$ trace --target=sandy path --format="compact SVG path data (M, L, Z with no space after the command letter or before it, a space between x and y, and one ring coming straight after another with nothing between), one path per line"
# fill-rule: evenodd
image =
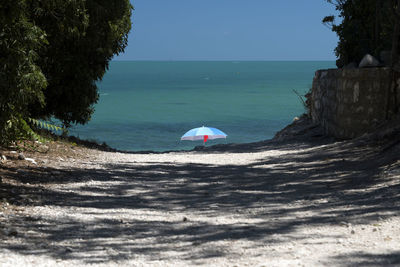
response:
M0 247L0 266L78 266L95 264L101 266L364 266L400 266L400 165L393 157L397 151L382 152L381 148L342 143L320 145L299 143L267 143L254 146L235 146L218 151L158 154L129 154L92 151L89 159L78 161L49 161L46 170L51 176L37 177L37 186L32 180L28 186L41 188L31 192L34 203L16 215L2 214L3 222L11 223L18 234L12 237L3 235Z

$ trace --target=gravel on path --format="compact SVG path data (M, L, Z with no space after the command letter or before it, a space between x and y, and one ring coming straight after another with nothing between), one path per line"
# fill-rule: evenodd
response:
M251 145L234 145L188 152L141 153L103 152L98 150L73 148L77 153L70 157L51 157L44 154L36 155L37 166L30 163L25 167L12 165L12 160L2 167L3 187L15 194L4 199L0 207L0 266L251 266L400 266L400 162L397 155L398 145L391 148L353 142L324 142L320 143L269 141Z

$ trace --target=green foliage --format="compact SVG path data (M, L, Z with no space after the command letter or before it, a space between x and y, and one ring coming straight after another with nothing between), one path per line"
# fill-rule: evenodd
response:
M36 127L44 129L51 131L63 131L65 130L61 127L55 125L51 123L34 119L32 118L28 118L29 123L35 126Z
M94 110L93 106L99 99L96 81L101 80L107 69L109 62L115 54L123 52L127 44L127 36L131 26L131 6L129 0L89 0L83 1L69 0L49 1L31 1L32 15L31 19L42 29L46 32L50 45L40 51L40 65L49 82L47 90L45 91L46 105L42 107L35 105L31 105L31 111L34 117L48 118L54 116L68 126L72 123L84 124L89 120Z
M304 113L305 115L310 117L311 115L311 87L310 90L303 95L300 94L297 90L293 89L293 92L296 94L303 106L305 113Z
M44 106L44 99L43 90L47 84L46 79L37 63L38 55L36 51L46 44L46 35L42 30L30 22L27 17L28 10L26 5L26 1L18 0L4 0L0 2L0 111L0 145L8 144L12 141L28 134L28 128L23 118L29 115L28 104L35 103L39 106Z
M331 27L332 31L336 32L339 38L338 46L336 47L335 52L338 58L337 65L341 67L351 62L359 62L362 58L367 53L379 58L381 51L387 50L391 50L393 30L395 17L394 9L397 1L393 0L325 0L328 2L334 4L339 12L339 16L341 19L341 24L334 24L335 16L328 16L323 19L324 24Z
M32 131L27 122L37 126L38 119L59 118L67 127L72 123L86 123L90 118L93 111L93 105L98 101L98 95L96 82L102 79L110 61L114 55L123 52L127 44L127 37L131 27L131 17L132 8L128 0L1 0L0 6L0 145L8 144L20 138L32 137ZM38 125L45 127L50 125Z
M36 130L43 129L44 129L50 132L58 132L56 131L63 132L63 133L67 130L52 123L47 122L30 118L28 118L27 121L31 127L29 127L29 129L28 133L29 139L31 139L39 141L43 143L47 141L45 138L35 132L32 128Z

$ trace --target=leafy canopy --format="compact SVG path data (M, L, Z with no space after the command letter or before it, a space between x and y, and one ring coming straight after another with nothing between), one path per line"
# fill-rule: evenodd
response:
M26 133L27 125L21 118L29 116L29 111L27 105L34 102L42 108L45 104L43 91L47 84L45 77L37 63L39 58L37 51L41 49L47 43L45 33L28 19L26 1L20 0L2 0L0 3L0 106L0 144L8 143L16 138L22 138Z
M0 144L6 144L19 138L29 132L28 119L46 119L54 117L60 120L67 126L73 123L87 123L94 110L93 105L98 101L98 91L96 82L101 80L106 71L113 56L124 51L128 40L128 34L131 28L131 19L132 7L129 0L1 0L0 4L0 140Z
M393 31L395 20L395 7L397 4L397 0L325 0L328 2L334 4L339 12L340 24L335 24L335 17L331 15L324 18L322 22L330 27L332 31L336 32L339 38L338 44L335 50L336 56L338 57L337 66L342 67L351 62L359 62L362 58L367 53L379 58L382 51L391 51Z
M31 18L35 24L45 31L50 45L39 51L40 59L39 63L48 81L48 86L45 92L46 104L42 109L38 104L30 107L36 117L49 117L53 116L59 119L67 126L73 123L86 123L90 118L94 110L93 106L98 100L98 92L96 82L101 80L106 71L113 56L124 51L128 40L128 33L131 27L131 6L129 0L89 0L83 1L69 0L47 1L49 0L31 2L32 14Z

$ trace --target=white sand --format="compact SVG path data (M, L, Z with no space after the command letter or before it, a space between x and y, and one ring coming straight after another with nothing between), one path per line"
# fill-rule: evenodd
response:
M400 171L395 152L387 152L383 155L380 147L358 146L344 142L324 145L296 143L268 143L257 146L228 147L220 151L155 154L133 154L89 151L89 158L83 161L50 159L45 166L55 169L35 204L15 216L2 214L19 234L13 238L3 235L0 247L0 266L7 266L174 266L400 266Z

